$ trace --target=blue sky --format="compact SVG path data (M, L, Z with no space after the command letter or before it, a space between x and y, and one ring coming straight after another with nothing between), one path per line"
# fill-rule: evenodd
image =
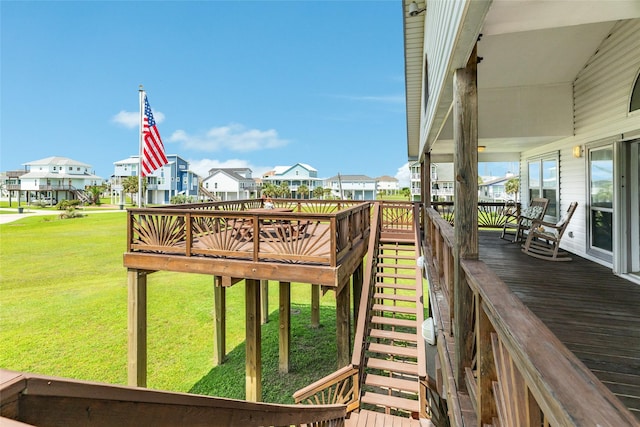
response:
M212 167L250 167L255 178L276 166L306 163L316 168L320 177L329 177L339 173L405 177L406 147L402 14L400 1L1 1L1 42L0 171L20 169L25 162L58 155L91 164L97 174L107 179L113 172L113 163L138 153L138 85L144 85L167 152L188 159L196 172L203 174Z

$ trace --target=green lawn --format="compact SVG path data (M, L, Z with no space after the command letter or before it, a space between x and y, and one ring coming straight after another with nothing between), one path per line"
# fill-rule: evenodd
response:
M126 220L125 215L104 213L71 220L61 220L56 217L29 217L0 227L0 368L126 385L127 331L127 277L121 259L126 245ZM244 398L244 284L239 284L227 290L227 361L221 366L213 366L213 278L205 275L157 272L148 277L148 388ZM292 335L291 372L287 375L278 375L278 283L270 282L270 322L263 327L263 399L270 402L291 403L291 393L336 369L335 314L334 294L330 292L321 298L321 328L310 329L310 284L292 284Z

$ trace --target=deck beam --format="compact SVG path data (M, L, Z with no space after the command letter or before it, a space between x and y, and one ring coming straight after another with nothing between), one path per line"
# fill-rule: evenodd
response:
M219 276L214 276L214 343L214 363L219 366L223 363L226 356L226 288L223 284L223 279Z
M147 272L142 270L128 269L128 386L146 387L147 379Z
M246 279L245 284L246 318L246 384L246 401L260 402L262 398L261 375L262 368L261 363L261 318L260 311L261 307L260 300L260 281L252 279Z
M291 309L291 284L288 282L280 282L279 287L279 373L288 373L290 364L290 341Z

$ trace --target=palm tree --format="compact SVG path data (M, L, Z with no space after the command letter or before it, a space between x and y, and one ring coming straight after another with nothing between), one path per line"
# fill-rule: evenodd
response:
M304 184L303 184L299 186L297 192L302 198L307 198L310 192L309 188Z
M313 197L317 199L321 199L324 195L324 189L321 187L315 187L313 191Z
M514 198L516 202L518 201L519 189L520 182L518 177L516 177L509 179L505 184L505 192L508 194L515 194Z

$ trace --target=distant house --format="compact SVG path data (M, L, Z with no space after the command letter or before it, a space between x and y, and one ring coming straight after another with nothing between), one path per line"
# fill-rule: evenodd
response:
M262 176L263 187L269 184L276 186L281 186L284 182L288 186L291 193L291 197L298 198L299 194L298 190L301 185L307 186L309 193L303 197L310 197L313 193L314 189L323 185L323 180L318 178L317 170L308 164L298 163L292 166L277 166L272 170Z
M411 200L416 201L421 200L421 167L420 162L414 162L409 164L410 174L410 184Z
M376 200L377 190L377 180L364 175L337 175L325 180L325 187L331 189L331 194L335 197L352 200Z
M213 168L209 170L209 176L202 181L202 187L209 193L215 196L217 200L225 201L255 198L257 194L257 189L256 182L252 177L252 171L248 168Z
M392 195L398 194L400 190L399 183L398 179L387 175L376 178L378 192L385 194Z
M453 163L431 163L431 178L432 188L431 192L433 200L442 201L453 201L454 193L454 184Z
M508 181L515 177L513 174L507 174L506 176L492 179L479 184L478 189L478 201L500 202L514 199L515 195L513 194L507 194L505 190L505 186Z
M167 155L168 163L164 166L154 171L151 175L147 176L146 194L144 198L145 203L152 204L170 204L171 197L179 195L198 197L198 175L189 170L189 163L178 155L171 154ZM114 173L111 178L112 198L115 203L123 204L125 199L123 183L127 177L138 176L139 164L139 156L135 155L120 161L114 162Z
M92 173L91 165L64 157L53 156L23 164L26 172L21 174L7 173L16 182L12 182L12 190L18 189L19 197L24 193L28 202L34 199L43 199L53 204L61 200L68 200L77 199L87 201L88 197L85 193L85 189L90 186L103 185L103 178Z

